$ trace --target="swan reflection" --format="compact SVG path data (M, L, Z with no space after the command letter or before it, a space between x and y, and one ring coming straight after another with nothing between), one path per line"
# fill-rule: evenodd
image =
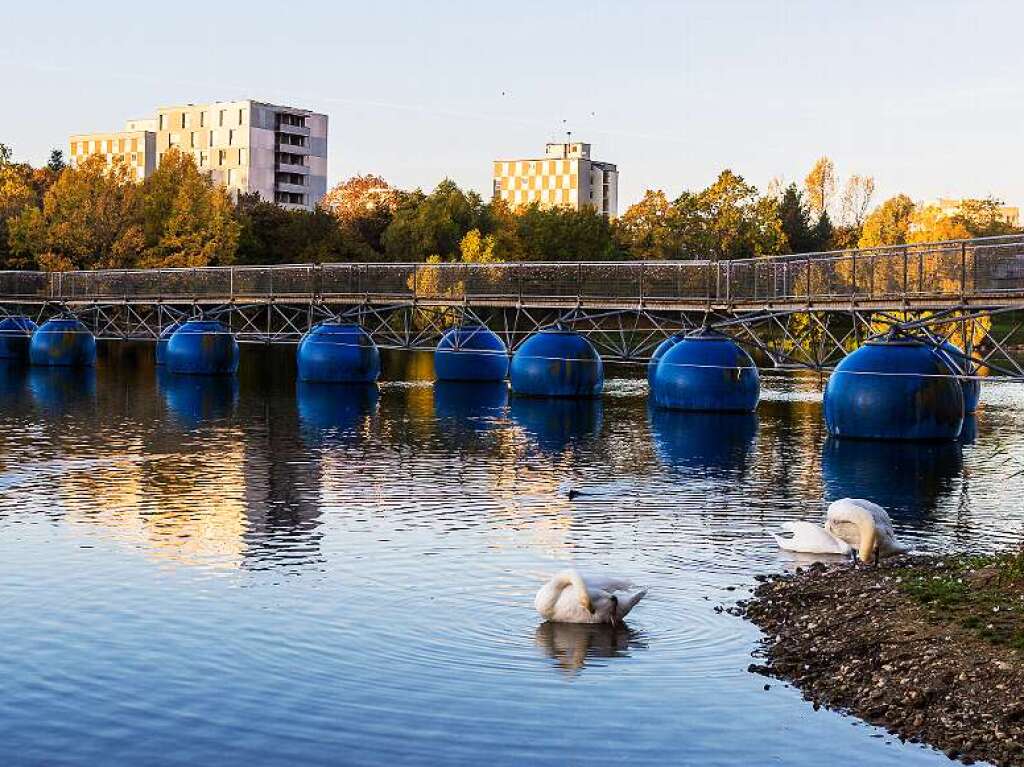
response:
M573 676L593 659L629 657L631 650L646 649L647 645L641 638L641 634L625 625L560 623L547 621L538 626L535 633L535 644L567 674Z

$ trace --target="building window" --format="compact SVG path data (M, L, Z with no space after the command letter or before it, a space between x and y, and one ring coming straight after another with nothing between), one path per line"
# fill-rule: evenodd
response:
M209 146L211 146L212 147L215 143L215 131L211 128L209 135Z
M239 126L243 125L243 111L244 111L241 107L238 111L238 124Z
M190 145L191 149L196 147L196 133L191 131L190 136Z
M77 153L77 142L72 141L70 144L70 153L73 155Z
M244 165L243 154L243 150L239 148L238 153L238 163L240 166Z
M229 129L228 134L228 146L234 146L235 131L234 129Z
M223 127L224 126L225 114L226 110L219 110L219 127Z
M228 186L234 186L236 181L236 170L231 168L227 169L227 182L226 182Z
M167 125L166 124L166 114L159 114L159 128L161 131L166 130Z
M209 162L209 158L208 153L204 151L200 151L199 156L199 167L204 168L208 166Z
M219 150L218 155L218 163L221 167L226 163L226 150Z
M200 112L199 115L199 127L205 127L205 112Z
M137 165L138 163L138 157L137 153L132 153L131 156L131 164L133 165Z

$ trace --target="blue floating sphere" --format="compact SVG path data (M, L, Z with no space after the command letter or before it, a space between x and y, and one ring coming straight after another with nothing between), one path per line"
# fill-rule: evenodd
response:
M509 365L507 347L498 335L482 325L467 325L450 329L444 333L435 352L434 359L436 376L439 381L503 381L507 374Z
M96 360L96 338L82 322L74 318L54 318L44 323L33 334L29 347L29 357L32 365L45 366L73 367L94 365Z
M755 410L759 397L760 385L758 371L750 355L730 338L715 331L699 330L687 335L669 349L660 360L655 373L652 392L655 404L664 408L693 411L748 412Z
M166 348L170 338L181 326L182 322L173 322L163 328L157 340L155 352L155 364L163 366L166 362Z
M834 371L826 386L823 403L827 428L832 436L865 439L898 440L954 440L960 434L964 416L964 398L962 389L945 359L929 345L912 338L897 337L868 342L842 360Z
M325 323L313 327L300 341L297 351L298 375L300 381L327 383L374 383L380 374L380 354L373 340L358 324Z
M37 329L37 325L30 318L23 316L9 316L0 321L0 359L17 360L24 360L28 358L29 346L33 332Z
M682 340L684 336L683 334L675 334L663 340L654 351L649 361L647 372L648 381L650 390L653 392L655 376L660 361L668 351Z
M553 397L593 397L601 394L604 380L602 360L593 346L584 336L571 330L549 329L538 332L526 339L513 356L510 367L511 386L514 393L523 395Z
M167 343L164 358L167 369L172 373L198 375L223 375L232 374L237 371L239 360L239 347L232 333L220 321L210 320L190 320L185 322L172 334Z
M958 347L947 340L943 342L939 348L939 353L943 355L948 365L954 372L970 376L976 373L974 365L970 358ZM980 399L981 382L975 378L960 378L959 380L964 398L964 409L965 415L973 414L976 410Z

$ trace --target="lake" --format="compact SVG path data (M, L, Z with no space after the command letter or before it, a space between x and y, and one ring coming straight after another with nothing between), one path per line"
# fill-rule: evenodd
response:
M581 764L819 765L845 759L873 765L946 764L944 756L834 713L812 709L792 688L747 672L759 631L720 609L744 597L757 575L797 565L767 535L789 519L821 519L828 501L845 496L868 497L889 508L900 536L920 551L998 547L1020 540L1024 514L1024 413L1024 385L986 381L980 410L960 445L837 442L826 437L817 376L766 375L756 416L720 416L650 411L642 369L609 368L606 395L596 402L511 399L503 385L433 385L431 357L420 353L388 353L380 390L296 384L292 347L244 347L238 379L200 379L157 374L150 346L104 344L95 371L0 368L0 596L5 627L0 652L0 762L6 765ZM621 630L543 624L533 609L533 595L546 576L568 566L630 576L651 589Z

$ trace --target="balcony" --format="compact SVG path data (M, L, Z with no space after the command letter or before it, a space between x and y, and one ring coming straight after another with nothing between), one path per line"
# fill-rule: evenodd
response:
M305 194L309 191L305 185L277 182L275 182L274 187L275 191L294 193Z
M306 126L298 126L282 123L278 123L275 129L277 133L309 137L310 135L310 128Z
M311 172L308 167L304 165L279 161L275 163L275 170L281 172L293 173L303 175L307 175Z
M275 143L275 151L288 153L298 155L308 155L310 151L308 146L300 146L283 143L278 140Z

